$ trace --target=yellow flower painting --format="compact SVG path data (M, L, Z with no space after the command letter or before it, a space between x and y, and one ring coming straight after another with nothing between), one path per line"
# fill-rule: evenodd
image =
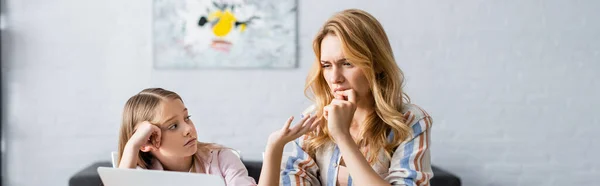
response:
M172 68L198 69L203 68L296 68L297 38L297 0L257 0L253 1L245 0L154 0L153 7L153 42L154 66L159 69Z

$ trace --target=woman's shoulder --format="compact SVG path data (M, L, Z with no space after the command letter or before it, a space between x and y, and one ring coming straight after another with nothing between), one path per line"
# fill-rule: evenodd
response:
M431 116L421 107L417 105L410 103L405 103L403 105L401 113L402 113L407 125L409 126L413 126L414 125L420 121L425 119L427 122L431 122Z

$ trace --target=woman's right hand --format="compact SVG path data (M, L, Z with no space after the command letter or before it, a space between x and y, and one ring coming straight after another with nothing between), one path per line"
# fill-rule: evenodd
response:
M282 129L276 131L271 134L268 139L268 145L274 145L278 147L282 147L289 142L294 140L308 132L314 130L318 125L320 121L315 121L316 117L317 116L311 115L303 118L296 124L291 128L290 127L291 123L294 118L293 116L288 119L284 125Z
M280 170L279 166L282 158L284 147L287 143L296 139L308 132L313 130L320 124L320 120L315 121L316 117L309 115L304 117L297 123L293 127L289 128L294 118L293 116L289 118L281 129L274 132L269 136L267 144L263 157L264 160L260 175L261 179L258 184L258 186L266 186L279 185L280 174Z
M144 152L148 152L153 150L157 150L160 146L161 136L161 129L155 125L154 125L147 121L145 121L136 125L136 129L134 129L134 133L127 144L131 144L133 148L142 150Z

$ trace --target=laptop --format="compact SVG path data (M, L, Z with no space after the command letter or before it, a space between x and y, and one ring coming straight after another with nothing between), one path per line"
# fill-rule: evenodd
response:
M165 171L155 170L137 169L125 169L105 167L98 167L97 170L104 186L168 186L172 185L177 186L196 186L200 185L213 186L225 186L225 183L222 177L215 175L194 173Z

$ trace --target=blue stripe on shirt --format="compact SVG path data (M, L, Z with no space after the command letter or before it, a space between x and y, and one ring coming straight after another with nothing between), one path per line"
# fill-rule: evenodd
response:
M291 185L291 181L290 179L289 172L295 170L294 165L296 161L301 160L304 158L304 152L300 145L299 144L299 139L298 139L293 142L295 142L296 150L297 153L296 156L289 157L287 162L285 170L283 170L282 175L282 179L283 185Z
M394 133L395 132L391 131L390 132L388 135L388 143L391 143L393 141L394 137Z
M348 177L348 182L347 180L348 184L346 185L351 186L352 186L352 179L350 175Z
M336 172L337 170L335 166L339 165L338 164L339 155L340 155L339 149L337 145L336 144L331 158L329 163L327 177L328 178L327 182L327 186L333 186L336 178Z
M400 163L401 168L408 170L408 175L406 179L404 179L405 183L409 185L414 185L413 179L414 179L416 178L416 171L415 171L410 167L410 163L409 163L412 153L413 155L414 143L414 139L406 143L404 147L404 153ZM413 133L415 136L420 134L422 131L420 123L421 122L417 122L417 123L413 125ZM408 179L411 178L412 178L412 179Z

